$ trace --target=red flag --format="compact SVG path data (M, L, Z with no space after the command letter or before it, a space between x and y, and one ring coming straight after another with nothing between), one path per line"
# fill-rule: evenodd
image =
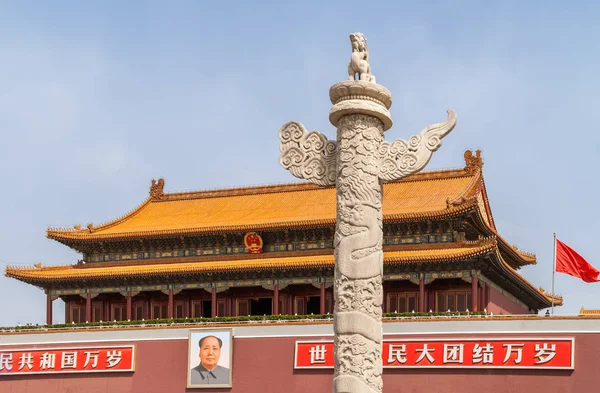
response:
M581 256L571 248L557 239L556 240L556 272L564 273L581 279L586 282L596 282L600 281L599 277L600 272L590 264Z

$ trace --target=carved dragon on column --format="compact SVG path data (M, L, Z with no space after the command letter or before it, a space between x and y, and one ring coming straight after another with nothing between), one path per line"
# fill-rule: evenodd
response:
M441 139L453 129L456 123L456 113L449 109L446 121L425 128L418 134L405 141L400 139L390 143L384 140L383 133L393 125L388 110L391 105L391 94L382 86L376 84L368 63L366 40L361 33L350 35L353 51L349 68L349 81L337 83L330 90L330 97L334 106L330 112L330 120L337 129L337 141L331 141L318 131L309 131L299 122L288 122L279 130L280 144L280 164L295 176L321 186L337 185L337 216L335 238L335 308L334 312L335 354L334 392L370 393L382 391L382 364L381 357L382 329L381 325L383 294L382 285L383 274L382 182L398 180L424 168L441 144ZM360 78L354 80L356 72Z

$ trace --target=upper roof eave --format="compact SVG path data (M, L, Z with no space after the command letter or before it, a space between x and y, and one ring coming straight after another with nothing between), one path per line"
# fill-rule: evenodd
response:
M254 255L250 258L230 261L220 259L211 259L206 257L196 258L188 262L161 263L140 265L123 263L123 266L117 267L112 264L65 265L42 267L7 267L4 275L32 284L43 284L48 285L66 280L86 280L103 277L131 277L152 275L202 273L267 269L272 270L297 268L328 267L334 267L334 257L332 252L314 255L270 258L265 254L265 258L259 258ZM474 258L492 252L496 249L495 239L482 239L477 242L467 242L449 245L445 248L438 248L432 249L415 247L403 250L395 250L384 252L384 263L387 265L424 262L450 262Z
M265 224L253 225L239 225L208 227L191 228L174 230L163 230L132 232L128 232L117 234L90 233L82 236L76 232L69 231L47 230L47 236L50 239L62 242L72 242L77 243L82 242L113 241L147 238L153 238L179 236L188 236L212 233L257 231L298 228L304 228L330 226L335 226L335 219L323 219L321 220L295 221L289 222L277 222ZM426 219L445 218L459 215L473 209L474 204L464 204L460 206L454 206L447 209L420 213L400 214L393 214L383 215L384 221L402 222L403 221L412 221Z
M314 226L335 226L335 217L325 217L321 219L274 222L246 225L230 225L195 227L117 232L113 231L103 232L121 224L137 215L152 203L197 199L216 198L230 196L265 194L274 194L293 191L317 190L331 187L322 187L309 183L303 182L278 185L227 189L165 194L156 192L148 198L135 209L123 216L104 224L96 226L90 225L86 228L82 228L78 225L73 228L48 228L47 237L67 245L100 241L118 241L130 239L181 236L232 231L265 230L288 228L304 228ZM472 184L477 183L480 176L480 170L474 171L472 167L468 167L461 169L441 170L414 174L396 183L408 183L432 180L449 179L471 177L472 181L466 186L460 195L471 197ZM470 203L458 203L453 205L446 201L446 209L435 208L417 212L384 214L384 220L399 221L411 221L423 219L450 217L470 209Z
M179 200L214 198L222 197L323 189L322 187L306 182L250 187L243 187L226 189L172 193L166 194L161 191L165 181L159 180L157 184L153 181L149 197L133 210L121 217L96 227L90 225L85 230L78 226L72 229L48 228L47 237L76 249L83 244L92 244L96 242L126 241L142 239L188 236L216 233L277 230L290 228L331 227L335 225L335 217L321 219L273 222L259 224L192 227L177 229L114 232L104 233L102 231L112 228L132 218L150 204ZM501 250L517 267L536 263L536 255L525 253L513 247L497 232L491 211L482 172L483 163L479 151L474 154L467 150L464 155L466 166L461 169L439 170L414 174L397 183L421 182L430 180L471 177L470 181L458 195L454 195L452 200L446 199L446 208L426 211L396 214L383 214L383 220L390 222L412 222L420 220L450 218L474 211L481 227L486 232L486 236L493 236L497 238ZM480 211L477 197L481 194L483 198L484 212ZM486 215L485 220L482 214Z
M518 249L512 245L503 237L498 233L496 229L487 224L481 215L480 209L474 209L473 212L480 226L481 227L486 230L486 235L495 237L497 239L499 247L503 254L515 261L519 267L529 265L533 265L537 264L537 259L535 254L529 253Z

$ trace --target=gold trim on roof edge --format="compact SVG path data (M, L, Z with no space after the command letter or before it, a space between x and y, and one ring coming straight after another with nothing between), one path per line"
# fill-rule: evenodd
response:
M50 266L41 268L33 267L20 267L10 266L6 268L5 276L20 279L63 280L76 278L85 279L97 277L158 275L162 274L215 272L270 269L308 268L315 267L334 267L334 257L332 253L323 255L252 259L247 259L231 261L201 259L193 262L185 262L141 265L128 265L120 267L111 266L102 267L100 262L98 267L92 267L88 265L83 268L73 265ZM384 263L388 264L462 260L486 254L493 251L497 246L495 239L489 238L474 242L466 242L458 244L453 248L423 249L384 252Z
M256 224L246 224L180 228L161 230L124 231L119 233L102 234L97 232L104 231L123 223L141 213L149 204L198 199L230 197L246 195L276 194L299 191L324 191L332 187L319 187L309 183L294 183L285 185L266 186L183 193L164 194L160 199L147 198L142 204L125 215L102 225L95 226L91 224L84 228L78 225L73 228L48 228L46 237L57 240L83 240L129 238L139 236L155 236L179 234L190 234L254 229L259 230L289 227L300 227L330 225L335 225L335 215L311 220L288 220L280 222L276 221ZM404 184L437 180L446 180L462 178L473 178L460 194L465 196L465 191L471 191L481 175L480 171L468 173L464 170L446 170L417 174L398 182L388 183L389 184ZM457 203L453 206L449 206L445 208L406 213L384 213L384 219L391 220L410 220L446 216L450 216L465 210L463 204ZM330 205L334 208L334 200ZM427 207L427 201L423 204Z
M586 309L582 306L579 312L579 315L596 315L600 316L600 309Z
M547 293L543 291L536 287L509 265L502 257L498 248L493 251L496 253L497 258L505 269L507 271L528 287L535 293L540 295L546 299L551 301L552 297ZM562 298L555 297L555 301L560 300L560 303L555 303L555 305L562 305Z
M8 266L5 271L5 276L17 279L26 282L59 282L65 280L79 279L83 280L96 278L129 276L133 277L156 276L163 274L224 272L269 269L297 269L334 266L334 257L331 253L327 255L250 259L227 262L220 260L213 261L202 259L200 261L141 265L94 267L88 265L83 268L76 265L65 265L41 267L22 267ZM443 261L452 262L489 254L494 254L503 269L539 296L551 302L552 297L544 291L537 288L522 276L503 259L498 246L498 240L494 237L480 239L476 241L466 241L454 244L454 247L435 249L416 249L401 251L389 251L384 253L384 264L389 265L403 263L436 262ZM555 305L559 306L563 304L562 298L555 296Z

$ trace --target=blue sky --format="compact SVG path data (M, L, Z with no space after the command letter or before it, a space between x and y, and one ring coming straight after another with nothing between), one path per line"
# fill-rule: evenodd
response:
M105 222L130 211L146 198L152 178L165 177L167 192L297 181L278 165L278 128L293 119L333 137L336 133L328 121L328 87L345 78L350 49L348 34L358 30L368 37L373 73L393 94L394 127L386 133L387 140L406 138L427 125L444 119L447 107L458 111L459 123L430 162L428 170L463 166L463 150L482 148L485 179L497 227L506 240L538 256L538 264L520 272L535 285L551 289L553 232L600 269L597 235L600 231L598 169L600 165L600 140L595 111L600 105L599 52L594 49L600 39L599 4L551 4L541 1L483 1L361 2L183 2L0 2L0 132L3 148L0 155L1 269L8 264L71 264L80 256L61 244L45 238L46 228ZM38 289L15 280L0 277L0 326L26 322L41 323L45 320L45 295ZM565 306L555 310L561 314L575 314L581 306L600 308L600 284L591 284L557 273L556 290L565 296ZM61 301L54 304L55 322L65 318Z

